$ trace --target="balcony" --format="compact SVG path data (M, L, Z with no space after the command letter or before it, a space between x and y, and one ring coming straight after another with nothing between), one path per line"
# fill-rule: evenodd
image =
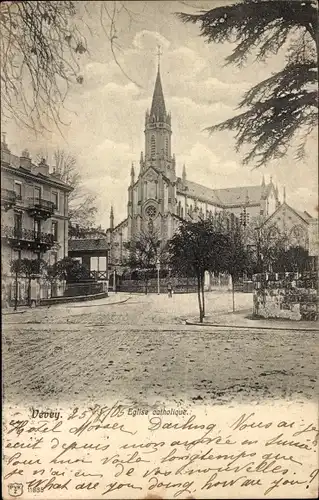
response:
M12 190L6 189L1 189L1 206L5 209L3 210L7 211L11 208L12 208L16 205L17 197L16 193Z
M28 211L31 216L37 218L43 219L45 220L52 216L54 212L55 208L55 204L49 200L29 198L28 201Z
M2 239L5 239L12 248L16 250L28 249L37 252L44 252L50 249L54 244L54 238L53 234L36 231L27 229L17 228L9 226L3 226L1 235Z

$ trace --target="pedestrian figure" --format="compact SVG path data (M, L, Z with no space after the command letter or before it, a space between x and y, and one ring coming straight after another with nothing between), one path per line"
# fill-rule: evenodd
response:
M167 287L168 293L168 297L171 298L172 296L172 286L171 282L168 282Z

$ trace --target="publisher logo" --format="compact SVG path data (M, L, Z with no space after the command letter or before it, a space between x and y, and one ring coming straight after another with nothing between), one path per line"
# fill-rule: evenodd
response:
M8 492L10 496L14 497L18 497L22 495L23 493L23 484L21 483L10 483L8 486Z

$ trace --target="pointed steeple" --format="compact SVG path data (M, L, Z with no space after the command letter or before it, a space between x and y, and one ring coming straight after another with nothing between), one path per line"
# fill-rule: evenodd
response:
M186 181L186 169L185 164L183 164L182 179L183 183L187 182Z
M131 170L131 174L130 172L131 178L131 185L133 185L135 181L135 175L134 164L132 161Z
M162 87L160 73L160 67L158 64L158 70L155 85L152 102L150 114L150 117L155 116L157 121L165 121L166 115L166 110L164 97Z
M114 217L113 206L111 206L110 213L110 230L113 231L114 227Z

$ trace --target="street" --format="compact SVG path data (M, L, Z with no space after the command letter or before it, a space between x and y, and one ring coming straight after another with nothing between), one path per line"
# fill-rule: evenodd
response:
M107 398L128 399L137 403L170 401L178 403L197 402L220 404L235 402L261 402L267 400L284 399L302 402L316 399L316 374L319 365L315 331L259 330L254 321L252 328L246 329L203 327L185 325L185 318L198 314L196 294L174 295L171 299L164 295L130 295L121 293L96 301L37 308L20 314L5 315L3 333L4 395L8 403L26 400L30 402L102 401ZM207 311L231 311L231 294L212 292L207 295ZM250 311L252 298L250 294L236 294L237 308Z

